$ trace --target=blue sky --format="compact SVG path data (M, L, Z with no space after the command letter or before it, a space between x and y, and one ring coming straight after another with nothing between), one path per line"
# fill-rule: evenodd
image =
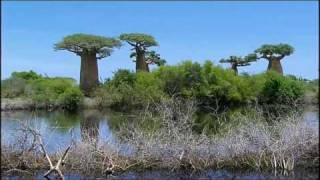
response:
M139 32L153 35L161 45L152 49L157 51L167 60L168 64L175 64L188 59L202 63L208 59L218 64L219 59L233 55L243 56L253 51L261 45L267 43L287 43L295 47L295 53L282 61L285 74L292 74L310 79L318 78L319 65L318 58L319 24L317 2L277 2L273 1L263 2L171 2L164 1L160 2L90 2L86 1L80 2L68 1L48 2L12 2L4 1L2 5L2 41L1 74L3 79L9 77L13 71L31 70L50 76L65 76L72 77L78 80L80 71L80 57L66 51L53 51L53 44L61 40L64 36L76 33L86 33L114 37L127 32ZM116 50L111 56L99 61L99 76L103 79L111 76L118 68L135 69L135 65L129 58L130 48L127 44ZM261 60L248 67L240 67L240 72L258 73L267 70L267 60ZM222 64L223 67L228 68L228 64Z

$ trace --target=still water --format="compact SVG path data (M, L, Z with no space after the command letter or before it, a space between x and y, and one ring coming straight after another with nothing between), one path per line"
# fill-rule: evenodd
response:
M38 111L34 112L28 111L1 111L1 140L2 144L9 144L15 141L17 130L19 123L28 121L31 125L33 127L39 130L42 136L49 153L53 153L61 149L63 149L70 144L71 140L70 130L73 129L73 139L77 141L86 141L84 134L90 134L90 136L98 140L98 142L108 142L112 144L117 142L117 137L115 134L117 128L121 122L128 122L138 120L139 116L125 113L121 113L108 110L103 111L95 110L83 110L76 113L57 111L50 112L44 111ZM175 172L175 173L163 171L129 172L111 177L108 179L194 179L319 179L318 172L313 172L301 170L297 170L285 175L274 172L266 173L257 172L229 171L222 170L214 171L210 170L196 174L189 174L192 172ZM319 126L319 108L309 107L304 110L303 115L303 121L307 121L310 126L317 127ZM43 179L42 172L38 172L31 177L27 177L16 175L3 177L0 179ZM65 175L65 179L100 179L97 177L84 177L77 174L67 173Z
M202 172L195 173L187 172L180 172L160 171L156 171L152 171L138 172L128 172L121 174L115 174L114 176L102 177L86 177L76 174L69 173L65 173L65 180L101 180L105 179L116 180L138 180L142 179L149 180L177 180L175 179L184 180L241 180L277 180L281 179L290 180L315 180L319 179L318 171L314 170L310 170L308 171L304 170L300 170L292 171L287 174L276 172L269 172L239 171L217 170L210 170ZM8 176L1 179L8 180L33 179L39 180L43 180L43 172L38 172L32 176L13 176ZM56 179L56 178L50 175L50 179Z
M84 135L89 133L91 137L99 142L108 142L109 145L116 142L117 138L114 133L119 125L138 120L139 116L138 114L135 115L126 113L122 113L109 110L102 111L96 110L84 110L74 113L59 111L48 112L46 111L38 111L34 112L28 111L1 111L1 142L7 144L15 141L17 130L21 123L27 121L34 128L39 130L49 152L54 152L62 148L63 149L70 144L72 138L69 130L73 129L73 139L76 141L84 141L86 137ZM319 124L319 109L315 107L307 107L303 113L303 121L306 121L312 127L317 127Z

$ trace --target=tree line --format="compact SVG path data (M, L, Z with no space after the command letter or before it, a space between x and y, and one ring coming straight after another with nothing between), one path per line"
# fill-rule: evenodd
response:
M85 95L89 95L92 90L99 84L98 75L98 69L97 60L110 56L115 48L119 48L123 45L122 42L126 43L132 47L130 56L136 64L136 71L140 71L149 72L149 65L154 64L160 66L165 64L166 60L161 58L159 54L154 51L149 50L150 47L158 46L158 43L153 36L141 33L127 33L121 34L118 38L114 38L94 35L79 33L71 35L65 37L59 42L54 45L54 50L67 50L81 57L80 84L80 88ZM268 70L273 70L281 74L283 74L282 66L280 61L286 56L290 55L294 52L294 48L287 44L278 44L274 45L266 44L244 57L236 56L231 56L225 59L221 59L219 63L230 63L232 69L237 75L239 66L249 66L251 63L260 59L265 59L269 61Z

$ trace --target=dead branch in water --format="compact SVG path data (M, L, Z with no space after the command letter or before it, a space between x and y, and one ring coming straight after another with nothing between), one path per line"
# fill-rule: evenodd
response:
M55 166L53 164L47 152L43 143L42 137L39 131L30 127L27 123L21 123L22 125L20 130L26 133L32 134L34 140L31 146L31 147L35 147L36 145L40 146L40 148L47 160L50 166L50 170L45 173L44 176L45 178L49 179L48 176L54 172L58 173L59 177L63 180L64 178L64 176L61 170L60 169L60 165L63 164L64 164L65 160L67 157L69 151L74 141L73 138L73 127L70 131L72 137L72 141L71 143L64 152L60 159L58 161Z

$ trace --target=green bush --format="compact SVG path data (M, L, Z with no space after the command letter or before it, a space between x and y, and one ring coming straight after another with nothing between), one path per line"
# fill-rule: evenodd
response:
M193 97L199 100L203 105L210 106L219 102L219 104L225 104L246 103L254 99L254 89L253 91L249 84L248 77L244 78L237 76L231 71L225 70L218 66L214 66L212 62L206 61L202 66L197 63L193 63L190 61L186 61L176 66L165 66L161 67L157 70L155 72L161 81L163 91L171 96L181 96L187 98Z
M73 110L77 108L82 100L83 98L83 94L78 87L68 87L63 93L59 94L59 98L58 99L61 105L62 103L63 107L69 110Z
M25 91L26 88L28 84L29 83L34 80L42 78L42 76L41 75L34 72L34 71L31 71L27 72L13 72L9 78L1 81L1 97L7 98L24 97L26 96Z
M12 77L1 81L1 97L7 98L11 98L24 96L24 93L27 82L24 79L16 77Z
M294 79L291 77L285 77L273 72L269 72L265 74L267 78L264 84L262 91L260 95L260 99L262 103L269 103L288 104L294 102L303 96L304 92L304 86L302 82Z
M20 78L26 80L32 80L41 79L42 77L42 75L38 74L35 72L31 70L28 72L13 72L11 75L11 77L16 78Z
M48 107L57 106L63 107L67 109L75 109L79 104L83 97L83 96L75 80L71 78L53 77L55 78L44 77L32 71L27 72L13 72L10 78L1 81L1 97L11 98L15 98L19 97L24 98L29 98L37 105L41 104Z
M117 107L141 107L157 102L162 98L166 98L174 96L179 97L196 99L200 107L221 108L232 106L238 106L242 104L247 104L259 102L264 103L279 103L288 104L303 96L304 87L300 80L296 79L292 76L285 77L272 72L263 73L255 75L243 74L236 76L233 71L224 69L219 66L215 66L212 62L207 61L202 65L189 61L185 61L175 66L162 66L149 73L144 72L140 72L136 74L127 70L119 70L110 81L106 82L97 92L100 99L104 99L105 103L101 104L111 104Z
M127 109L143 107L150 103L158 101L161 97L165 95L161 90L159 86L160 84L159 79L152 73L138 72L140 73L133 73L127 70L120 70L115 73L114 77L103 85L98 88L95 92L95 96L99 98L99 102L100 106L111 106L116 109L125 110Z
M160 86L161 82L162 81L153 74L154 73L138 72L137 75L136 81L134 85L134 88L135 94L132 95L135 96L135 97L138 102L139 100L142 105L147 105L147 103L154 103L159 102L159 101L162 97L166 96L164 92L162 91Z
M58 103L58 99L59 95L64 93L68 88L75 86L74 82L71 80L63 78L40 78L42 79L37 79L31 82L28 87L27 93L32 99L33 100L38 103L43 103L54 104Z
M173 96L188 99L196 99L200 107L217 108L223 109L227 107L237 106L260 102L261 104L266 103L290 104L300 99L303 95L306 88L313 89L318 81L312 83L296 77L292 75L282 76L274 72L268 72L255 75L251 75L244 73L237 76L233 71L224 69L222 67L214 65L211 61L207 61L203 64L195 63L191 61L186 61L174 66L162 66L149 73L145 72L141 72L135 73L129 70L121 69L116 72L113 77L102 84L96 89L94 95L99 101L100 106L111 106L123 110L133 108L139 108L154 104L165 98L169 98ZM74 80L70 78L55 78L43 77L32 71L28 72L14 72L10 78L2 81L2 97L31 97L35 103L43 103L51 105L59 104L71 109L77 106L82 98L79 88Z
M121 85L122 84L126 84L132 87L134 84L136 79L136 75L135 73L125 69L119 69L119 70L115 72L112 80L110 83L112 83L113 86L117 87Z

